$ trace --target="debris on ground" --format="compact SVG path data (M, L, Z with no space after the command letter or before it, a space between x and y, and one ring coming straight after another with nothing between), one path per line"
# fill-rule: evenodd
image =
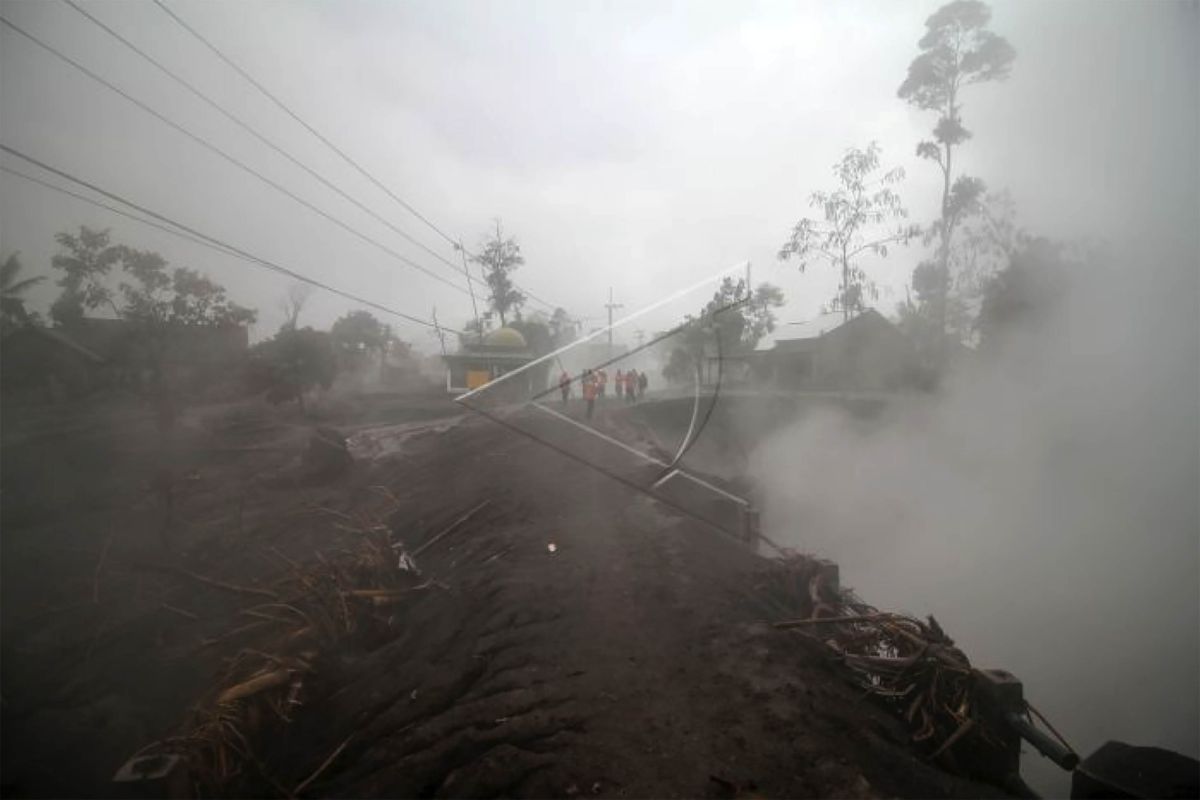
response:
M1045 755L1055 755L1063 768L1071 770L1079 759L1063 739L1020 694L1020 683L1000 670L977 670L931 614L925 621L903 614L880 611L840 586L836 564L792 551L778 556L769 584L774 597L803 612L803 616L774 622L775 629L791 631L818 642L844 667L855 685L903 718L913 742L928 760L956 773L1000 783L1018 782L1020 735L1027 735ZM1049 740L1032 723L1035 715L1058 741Z

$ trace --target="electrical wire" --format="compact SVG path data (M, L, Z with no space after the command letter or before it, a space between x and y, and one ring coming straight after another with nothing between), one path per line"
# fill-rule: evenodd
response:
M253 136L265 145L297 166L343 198L454 271L456 275L461 273L460 267L444 257L355 198L259 132L246 122L226 109L220 104L106 24L87 11L74 0L62 0L70 7L165 74L215 110ZM480 284L480 281L467 274L468 279Z
M205 139L187 129L126 92L68 56L19 27L0 15L0 22L14 31L161 121L222 158L265 183L294 201L332 222L348 232L408 266L466 295L467 290L355 229L292 192Z
M287 105L166 5L162 0L154 0L155 4L185 30L259 91L265 97L331 150L366 179L442 238L456 250L462 250L467 256L476 257L473 253L435 224L302 118ZM514 282L514 286L531 299L550 309L557 309L555 305L540 298ZM468 279L478 281L468 273Z
M0 165L0 171L7 173L100 208L191 242L242 260L250 260L225 248L209 243L170 227L144 218L119 208L96 200L53 184L12 168Z
M247 261L274 272L281 274L352 301L432 329L440 329L461 334L460 331L430 322L355 295L304 275L274 262L254 255L236 246L186 225L98 186L63 170L57 168L0 142L0 150L77 185L81 186L182 231L215 247L236 255ZM4 171L14 172L11 168Z

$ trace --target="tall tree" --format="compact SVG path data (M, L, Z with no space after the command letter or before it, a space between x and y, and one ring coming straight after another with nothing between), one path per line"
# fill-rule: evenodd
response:
M311 295L313 288L310 284L298 282L290 286L286 294L279 300L279 309L285 319L280 329L296 329L299 316Z
M113 299L113 293L104 280L112 268L121 260L122 248L111 243L109 230L93 230L81 225L78 233L60 232L54 237L62 250L52 258L52 266L63 273L57 283L63 290L51 307L50 315L57 324L67 324L82 318L86 310L93 310L101 305L108 305L120 316Z
M926 20L926 32L918 43L921 53L910 63L907 76L897 91L899 97L918 109L935 112L938 116L931 140L921 141L916 148L917 155L935 162L941 171L943 187L940 217L931 230L939 242L934 260L921 263L914 272L913 286L931 309L937 331L945 333L947 318L947 301L951 283L951 241L956 227L971 211L973 203L983 193L984 185L977 179L954 177L954 150L972 135L963 125L961 115L961 94L968 86L1008 78L1016 51L1006 40L989 29L990 8L978 0L954 0L936 11Z
M904 178L904 170L898 167L880 173L880 147L873 141L865 149L851 148L832 169L839 185L836 190L814 192L810 197L810 206L821 209L821 219L803 218L794 227L790 237L777 254L781 260L797 258L801 272L813 260L824 260L841 272L841 281L835 303L842 311L845 319L865 307L865 295L878 296L876 284L870 279L862 265L862 257L869 253L886 258L889 244L906 241L917 232L913 227L901 224L908 214L893 187Z
M520 309L526 300L525 295L514 286L510 273L525 263L516 239L512 237L505 238L500 220L496 219L494 232L482 241L482 252L471 256L471 261L481 267L490 290L489 301L491 308L499 315L502 326L506 325L509 313Z
M24 294L35 285L45 280L45 276L37 276L19 279L23 266L19 259L19 254L15 252L9 255L0 266L0 315L5 326L24 324L30 317L24 307Z

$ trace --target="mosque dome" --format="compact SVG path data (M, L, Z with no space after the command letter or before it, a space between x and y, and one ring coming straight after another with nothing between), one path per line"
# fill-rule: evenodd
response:
M482 344L487 348L509 350L526 350L528 346L525 337L518 331L510 327L502 327L485 334Z

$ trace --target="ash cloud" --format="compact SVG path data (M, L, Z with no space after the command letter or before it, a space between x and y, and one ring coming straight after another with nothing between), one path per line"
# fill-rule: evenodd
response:
M879 419L863 423L834 412L810 415L755 454L752 472L767 490L763 524L775 540L838 560L846 581L879 606L935 615L977 665L1007 668L1024 680L1026 692L1084 755L1110 739L1167 747L1195 756L1200 744L1200 556L1200 393L1196 255L1185 247L1151 252L1116 248L1071 270L1066 292L1040 325L1012 330L998 353L956 373L937 397L899 400ZM1043 787L1063 789L1065 778L1035 756L1029 772Z

